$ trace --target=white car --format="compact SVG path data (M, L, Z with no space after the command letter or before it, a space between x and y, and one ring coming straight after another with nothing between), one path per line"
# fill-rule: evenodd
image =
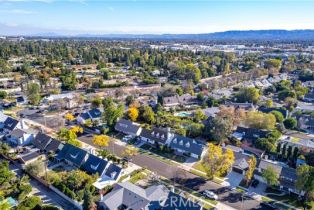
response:
M218 195L213 192L209 190L205 190L203 193L203 195L211 199L218 200Z
M125 136L121 139L124 141L129 141L132 137L132 135L128 135L126 136Z

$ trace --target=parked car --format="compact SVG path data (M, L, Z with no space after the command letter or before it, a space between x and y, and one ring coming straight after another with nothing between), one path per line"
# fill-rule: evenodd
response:
M126 135L128 136L124 136L122 139L122 140L127 142L133 138L133 136L131 135Z
M254 179L252 182L251 186L255 188L258 186L259 182L258 180Z
M279 208L275 206L272 202L262 202L261 205L262 207L266 207L267 209L276 210L281 210Z
M218 200L218 195L213 192L209 190L205 190L203 193L203 195L211 199Z

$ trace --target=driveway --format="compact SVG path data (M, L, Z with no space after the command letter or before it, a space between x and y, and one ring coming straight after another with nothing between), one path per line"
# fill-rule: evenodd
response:
M185 162L183 164L191 168L194 167L192 166L200 160L197 159L192 157L188 157L190 158L187 158Z
M171 181L172 181L174 185L179 184L183 186L198 192L202 192L206 189L211 190L218 194L219 201L235 209L241 209L242 204L242 194L235 191L230 190L228 187L224 187L219 184L212 182L188 172L175 166L167 164L149 156L141 154L139 154L132 158L132 162L142 167L146 167L148 170L152 171L161 176L165 177ZM260 202L248 197L244 197L243 200L244 204L242 210L262 210L266 209L260 206ZM125 146L111 142L107 148L115 154L121 157L124 150ZM85 143L97 147L92 144L92 137L86 135L78 138L81 141Z
M234 188L238 186L239 186L240 183L244 177L242 174L232 171L226 176L225 182L226 182L230 184L226 186L231 186L229 187Z

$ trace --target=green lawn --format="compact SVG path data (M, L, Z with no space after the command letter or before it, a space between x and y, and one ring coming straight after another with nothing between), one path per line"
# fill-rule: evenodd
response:
M302 202L299 201L297 196L289 195L281 195L283 196L275 195L270 195L267 197L271 197L270 198L275 200L280 201L283 203L284 203L288 204L297 208L302 208Z

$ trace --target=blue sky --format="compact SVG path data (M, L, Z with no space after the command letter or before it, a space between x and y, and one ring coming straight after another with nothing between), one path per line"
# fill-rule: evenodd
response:
M136 34L149 33L159 34L164 33L202 33L232 30L265 29L314 29L314 0L301 1L273 0L260 1L254 0L246 0L242 1L232 0L224 0L220 1L208 0L195 1L191 0L172 0L172 1L160 0L85 0L0 0L0 34L8 34L19 33L24 34L52 32L67 34L78 34L85 33L94 34L117 33L132 33Z

